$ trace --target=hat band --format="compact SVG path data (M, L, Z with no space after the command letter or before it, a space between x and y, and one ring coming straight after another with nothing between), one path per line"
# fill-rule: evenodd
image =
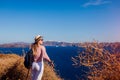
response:
M35 38L35 42L37 42L44 39L40 38L42 37L38 37L36 40Z

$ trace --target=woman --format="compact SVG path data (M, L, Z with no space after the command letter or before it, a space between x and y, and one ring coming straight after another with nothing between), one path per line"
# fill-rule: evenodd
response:
M33 64L32 65L32 80L41 80L43 73L44 69L44 65L43 60L44 59L51 63L52 67L53 65L53 64L49 57L48 56L46 52L46 50L44 46L41 44L43 44L43 40L42 36L38 35L39 36L36 36L34 40L36 41L31 45L31 49L33 50L34 60Z

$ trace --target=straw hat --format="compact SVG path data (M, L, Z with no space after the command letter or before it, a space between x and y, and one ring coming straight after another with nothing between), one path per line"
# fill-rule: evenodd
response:
M36 42L40 40L43 40L43 37L41 35L37 35L37 37L36 35L34 39L35 41Z

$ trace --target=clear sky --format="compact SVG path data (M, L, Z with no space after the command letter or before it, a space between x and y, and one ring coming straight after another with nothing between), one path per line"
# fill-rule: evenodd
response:
M97 40L100 42L114 42L119 41L120 43L120 0L0 0L0 43L20 42L33 42L34 36L39 34L43 36L44 36L45 41L51 40L54 41L76 42L83 42Z

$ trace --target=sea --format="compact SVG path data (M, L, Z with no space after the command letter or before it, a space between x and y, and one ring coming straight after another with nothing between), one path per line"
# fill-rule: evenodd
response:
M82 47L81 49L77 47L68 47L52 46L46 46L46 51L51 60L54 61L55 66L55 70L59 76L65 80L79 80L80 76L81 78L85 77L81 75L84 74L80 69L81 68L78 68L74 66L73 65L72 57L74 57L78 55L79 54L79 50L82 50ZM9 54L7 53L12 54L13 54L13 53L18 55L23 56L25 52L26 53L29 49L30 48L0 48L0 53Z

